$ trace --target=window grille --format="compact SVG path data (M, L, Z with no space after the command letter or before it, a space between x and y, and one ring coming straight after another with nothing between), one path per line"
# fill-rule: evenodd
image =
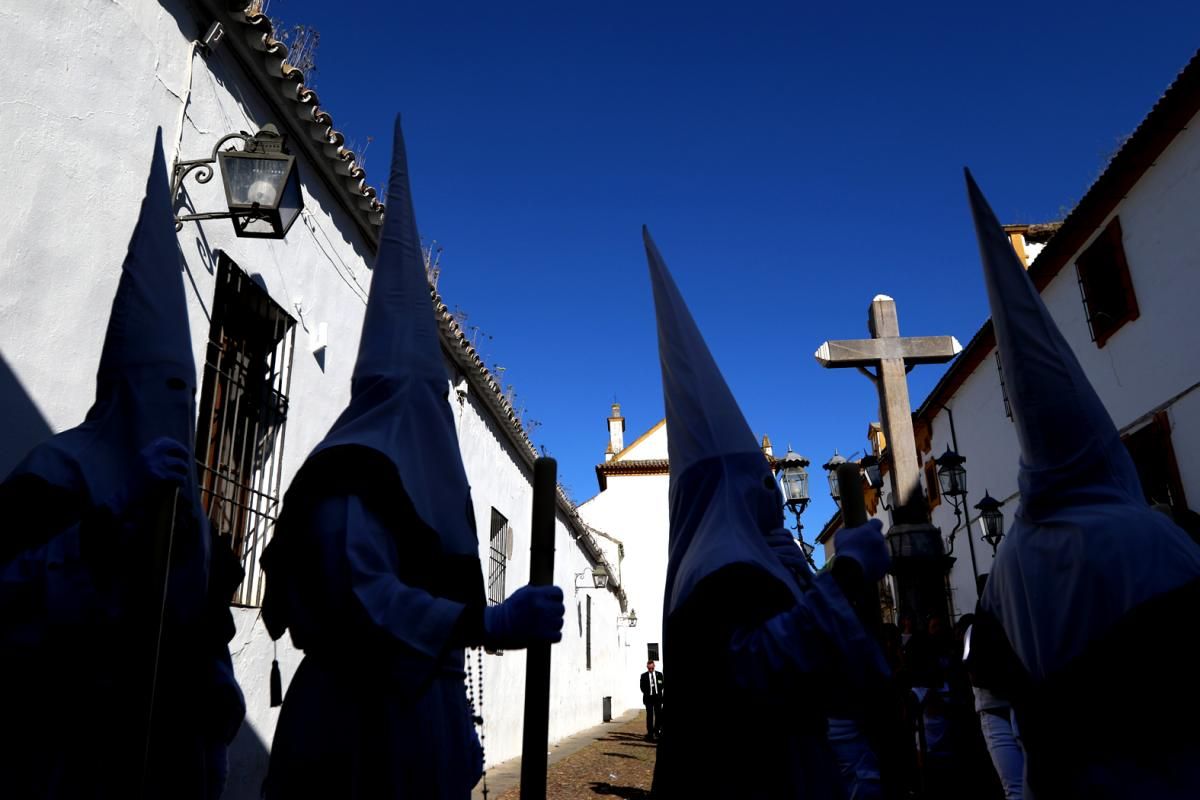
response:
M218 260L217 286L214 297L199 408L196 453L199 471L201 502L215 532L233 551L244 567L246 577L231 600L236 605L260 606L265 586L259 560L278 518L283 454L295 336L294 319L272 300L266 291L222 252Z
M507 519L493 507L491 513L489 560L490 564L488 583L488 605L496 605L502 603L506 597L505 590L506 562L511 550L511 528Z
M1000 385L1006 418L1012 419L1012 411L1010 401L1007 392L1002 363L999 351L997 349L994 354L996 365L998 372Z

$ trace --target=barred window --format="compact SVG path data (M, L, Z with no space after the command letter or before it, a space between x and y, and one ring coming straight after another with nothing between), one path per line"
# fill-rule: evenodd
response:
M199 406L196 448L202 505L216 533L235 552L247 575L231 601L236 605L260 606L264 587L259 560L278 516L284 439L295 335L293 319L269 297L268 292L225 255L219 252L217 276Z
M1114 219L1086 250L1076 260L1077 273L1091 335L1098 347L1104 347L1108 339L1126 323L1137 319L1140 314L1123 245L1120 217Z
M488 584L488 605L496 605L502 603L506 597L505 588L506 562L511 555L512 541L511 528L507 519L493 507L491 513L489 560L490 564Z

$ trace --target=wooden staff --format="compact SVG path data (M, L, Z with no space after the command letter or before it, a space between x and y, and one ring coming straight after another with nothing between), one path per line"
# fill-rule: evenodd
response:
M520 800L546 800L548 730L550 691L551 646L549 642L540 642L527 647L524 720L520 784ZM553 584L555 514L557 487L557 466L554 458L542 457L535 460L533 489L532 532L530 554L530 585L544 586Z
M904 757L905 737L901 696L894 685L877 693L873 697L865 698L866 716L858 722L875 752L879 765L883 796L887 798L900 798L905 781ZM863 580L861 574L855 574L851 579L841 576L839 584L870 637L883 647L882 622L877 584ZM837 476L844 527L851 528L865 524L868 520L859 464L848 463L838 467ZM835 580L839 577L835 569Z
M158 711L156 707L158 701L157 692L168 595L170 570L179 498L179 487L174 487L168 496L163 497L156 510L154 530L160 534L154 538L152 565L152 599L158 604L152 615L152 656L150 662L149 692L142 769L141 793L142 797L149 797L151 789L149 784L152 743L156 718Z

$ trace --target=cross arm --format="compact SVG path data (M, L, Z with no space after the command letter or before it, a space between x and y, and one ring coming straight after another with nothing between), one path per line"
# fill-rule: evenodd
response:
M884 360L903 360L906 365L944 363L951 360L961 352L962 347L954 336L933 336L929 337L891 337L851 340L832 340L823 343L814 354L818 362L825 368L856 367L872 366Z

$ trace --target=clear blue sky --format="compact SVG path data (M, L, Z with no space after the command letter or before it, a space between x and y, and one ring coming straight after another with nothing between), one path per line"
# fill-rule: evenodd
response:
M1200 2L928 3L897 4L573 2L340 4L307 0L272 0L270 15L320 30L316 89L340 130L359 145L374 137L366 157L369 182L379 187L387 176L392 115L404 114L419 228L444 247L440 290L481 329L480 351L517 388L517 406L542 423L532 436L560 461L560 478L580 503L597 492L593 466L603 458L609 405L616 396L628 419L627 442L663 416L652 301L639 229L648 223L753 429L822 463L837 447L845 454L864 448L867 422L879 418L872 386L854 371L822 371L811 354L824 339L864 337L869 298L885 292L898 301L902 334L953 334L965 343L986 317L986 303L960 170L968 164L1005 223L1056 220L1074 205L1200 44ZM806 532L815 533L834 510L817 468ZM909 376L914 405L927 395L943 368L922 366Z

